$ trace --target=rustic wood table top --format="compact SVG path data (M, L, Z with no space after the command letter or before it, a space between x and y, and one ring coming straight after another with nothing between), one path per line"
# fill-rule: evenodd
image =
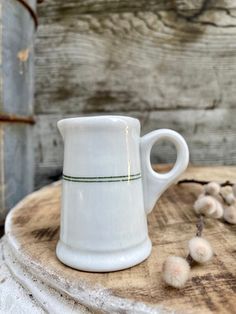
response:
M27 270L38 276L77 301L89 308L106 312L126 313L131 309L135 310L137 303L143 309L142 313L159 313L160 304L165 309L183 313L236 313L236 227L219 220L206 219L203 235L212 244L215 253L212 261L203 266L195 266L191 272L191 278L183 289L179 290L166 286L163 282L161 276L161 265L168 255L187 256L187 241L195 234L197 218L192 210L192 206L197 196L201 192L202 186L195 184L175 184L165 192L148 218L149 232L153 245L152 255L144 262L139 265L126 270L109 273L91 273L74 270L64 265L56 258L55 249L59 234L61 183L58 183L48 186L28 196L11 212L6 225L6 241L13 252L16 252L17 259L27 266ZM189 167L181 179L215 180L221 182L228 180L236 183L236 167Z

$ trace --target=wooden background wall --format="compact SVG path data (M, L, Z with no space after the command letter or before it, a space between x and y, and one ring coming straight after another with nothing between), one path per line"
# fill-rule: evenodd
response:
M33 162L34 158L32 128L33 130L32 122L33 109L34 63L33 42L35 30L34 20L27 10L19 1L13 0L0 0L0 238L1 236L1 226L4 222L5 217L9 210L27 194L31 193L34 187L33 176ZM36 0L27 1L33 10L36 6Z
M35 113L37 117L37 123L35 128L36 180L37 187L57 178L61 174L63 143L56 129L56 121L63 117L95 113L123 113L137 117L142 121L143 133L162 127L175 129L184 135L189 145L191 154L191 162L197 164L236 164L236 0L230 0L100 0L45 0L38 7L40 25L36 42L36 88ZM164 144L157 154L157 148L153 149L153 162L173 161L175 154L173 149Z

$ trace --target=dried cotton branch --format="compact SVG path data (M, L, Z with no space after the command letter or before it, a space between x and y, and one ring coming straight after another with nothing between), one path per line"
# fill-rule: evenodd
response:
M201 181L190 179L192 180L182 180L178 182L178 184L189 183L195 183L204 185L204 192L199 195L193 206L194 211L200 217L196 225L197 229L196 236L191 239L188 244L189 253L185 260L183 257L169 256L163 264L163 279L168 285L176 288L180 288L184 286L189 277L190 269L194 264L195 262L203 264L211 260L213 253L212 247L208 241L202 237L202 233L204 225L203 216L210 217L217 219L224 217L224 220L232 224L236 224L236 185L228 181L220 184L216 182Z

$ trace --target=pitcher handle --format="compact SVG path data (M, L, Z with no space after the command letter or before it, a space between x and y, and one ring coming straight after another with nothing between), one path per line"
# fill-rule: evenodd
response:
M147 214L151 212L156 202L163 192L182 174L187 167L189 160L189 151L186 142L182 136L178 133L172 130L168 129L161 129L149 133L145 135L141 139L140 147L141 153L141 163L143 184L144 200L144 204L145 210ZM169 141L174 144L177 151L177 158L174 166L169 172L165 173L161 173L155 172L152 168L150 160L150 155L152 147L155 143L162 141L160 140L165 140Z

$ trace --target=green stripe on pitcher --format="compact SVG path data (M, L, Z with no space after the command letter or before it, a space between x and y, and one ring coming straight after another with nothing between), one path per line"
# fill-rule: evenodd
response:
M130 175L114 176L106 176L88 177L80 177L70 176L63 174L62 178L67 181L76 182L83 182L87 183L92 182L120 182L137 180L141 178L141 173L137 173L137 174Z

